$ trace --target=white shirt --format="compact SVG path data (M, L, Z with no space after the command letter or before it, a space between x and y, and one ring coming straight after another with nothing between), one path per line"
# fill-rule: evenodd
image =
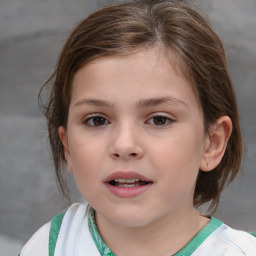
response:
M110 250L101 238L93 219L92 214L88 213L88 205L76 203L74 204L67 210L61 223L59 223L60 227L59 232L57 236L56 243L51 241L55 248L54 252L51 256L91 256L112 255ZM233 229L214 218L212 218L210 222L179 252L174 256L206 256L210 255L219 256L256 256L256 238L246 232ZM53 221L52 223L48 223L38 230L24 247L21 252L20 256L49 256L49 235L52 231ZM91 229L88 227L90 222Z

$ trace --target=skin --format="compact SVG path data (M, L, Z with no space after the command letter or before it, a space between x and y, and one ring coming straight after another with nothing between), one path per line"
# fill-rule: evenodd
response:
M209 171L216 167L222 158L232 127L229 117L222 117L211 127L211 134L205 134L202 110L188 81L183 76L178 75L170 63L161 53L158 49L150 49L129 55L97 59L81 68L74 76L67 128L59 127L59 134L65 148L65 153L69 171L73 173L78 187L82 196L96 209L96 221L100 233L106 243L116 255L134 255L161 256L174 254L183 247L208 223L209 219L200 215L193 207L193 196L197 177L199 170ZM132 171L140 174L152 181L152 185L142 193L134 197L122 198L115 195L108 189L105 183L107 177L119 170L126 172Z

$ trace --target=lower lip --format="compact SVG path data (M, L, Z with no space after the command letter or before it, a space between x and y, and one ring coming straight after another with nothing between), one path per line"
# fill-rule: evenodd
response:
M134 187L121 187L110 185L109 183L105 183L107 187L110 191L111 192L116 196L124 198L130 198L138 196L143 193L147 191L152 185L152 183L148 183L147 185L138 186Z

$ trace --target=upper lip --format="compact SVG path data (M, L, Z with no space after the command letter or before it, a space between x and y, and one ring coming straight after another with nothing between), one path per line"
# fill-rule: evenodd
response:
M117 171L113 173L112 172L109 176L108 175L104 181L106 183L107 183L113 180L118 179L125 179L129 180L133 179L137 179L148 182L152 182L153 181L144 176L138 173L131 171Z

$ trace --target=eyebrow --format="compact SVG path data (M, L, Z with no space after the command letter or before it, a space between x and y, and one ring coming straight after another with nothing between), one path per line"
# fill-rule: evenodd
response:
M172 97L162 97L158 98L153 98L143 99L139 100L136 104L138 109L139 108L152 107L152 106L163 105L163 104L168 105L182 105L187 106L187 104L183 101L179 99ZM96 99L87 99L85 98L80 100L75 103L75 106L84 105L91 105L99 107L104 107L113 108L114 104L110 102L104 100Z
M179 99L172 97L162 97L160 98L155 98L143 99L138 102L137 105L138 108L143 108L152 106L163 105L182 105L187 106L187 104L183 101Z
M104 107L113 108L113 104L110 102L104 100L94 99L82 99L75 103L75 106L84 105L84 104L87 105L91 105L100 107Z

